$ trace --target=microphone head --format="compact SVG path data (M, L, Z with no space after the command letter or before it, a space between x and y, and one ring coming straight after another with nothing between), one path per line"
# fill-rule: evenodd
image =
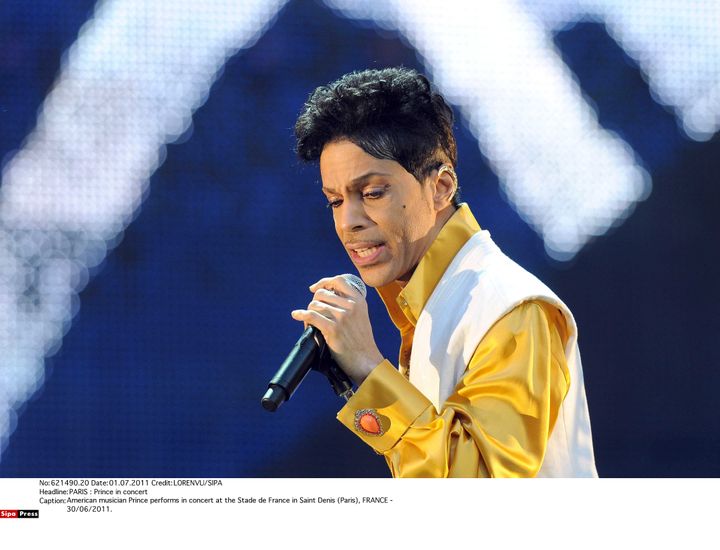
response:
M341 277L349 284L354 288L360 292L364 299L367 297L367 291L366 286L362 280L357 276L353 274L342 274Z

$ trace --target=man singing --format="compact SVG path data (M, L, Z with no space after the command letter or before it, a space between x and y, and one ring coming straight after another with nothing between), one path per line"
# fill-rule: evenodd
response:
M307 101L295 127L298 155L307 162L319 160L323 191L332 210L336 233L366 284L377 289L402 337L398 369L382 356L374 340L365 298L341 277L323 278L309 288L315 294L307 309L292 311L293 318L321 330L336 362L356 382L358 389L338 414L338 419L386 459L394 477L596 477L590 426L574 318L560 299L545 285L504 255L477 223L467 204L459 204L452 110L423 75L403 67L350 73L330 85L317 88Z

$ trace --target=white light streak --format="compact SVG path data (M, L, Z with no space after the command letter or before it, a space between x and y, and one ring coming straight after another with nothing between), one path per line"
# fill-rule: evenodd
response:
M78 292L87 284L88 270L99 264L134 217L146 193L149 178L162 162L165 144L178 138L190 125L192 112L205 102L211 86L227 59L241 48L250 47L264 32L286 0L256 0L237 2L222 0L167 0L148 2L140 0L102 1L67 54L55 86L45 100L35 127L22 148L5 167L0 195L0 347L3 351L0 368L0 452L4 449L16 423L16 410L44 383L44 358L56 352L78 308Z
M421 54L435 84L458 107L498 176L504 193L523 219L542 236L548 255L561 260L571 259L592 237L602 234L632 211L636 202L647 197L651 180L626 142L599 126L596 113L583 97L580 88L554 48L551 34L514 2L502 0L478 2L446 2L440 12L434 1L393 0L381 3L368 3L357 0L325 0L328 4L350 17L376 20L384 26L398 29Z
M687 135L694 140L702 141L710 139L720 128L720 2L709 0L523 0L523 7L540 20L548 31L560 29L570 23L589 18L604 23L609 33L618 43L639 65L658 101L674 109Z

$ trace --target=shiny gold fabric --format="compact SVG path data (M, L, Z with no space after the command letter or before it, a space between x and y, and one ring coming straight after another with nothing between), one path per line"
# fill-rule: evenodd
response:
M462 205L445 226L421 261L405 289L395 282L378 290L402 336L399 372L386 360L377 367L338 414L337 418L385 458L394 477L533 477L541 466L548 440L570 382L563 349L567 336L563 316L557 309L544 302L526 302L515 308L492 327L480 343L463 378L440 412L407 380L409 360L416 320L430 295L455 255L470 237L480 229L467 205ZM355 412L362 409L376 409L384 433L379 436L364 434L355 429Z

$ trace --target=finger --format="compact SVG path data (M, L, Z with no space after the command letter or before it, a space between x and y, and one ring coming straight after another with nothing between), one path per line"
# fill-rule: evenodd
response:
M303 317L302 319L301 316L301 312L304 310L294 310L292 311L291 312L291 317L296 320L300 321L304 321ZM308 326L307 322L304 322L304 328L306 329Z
M309 287L312 292L315 292L318 288L323 288L345 297L364 298L359 290L348 282L346 278L340 275L334 277L324 278Z
M332 305L345 310L350 309L355 304L355 300L339 295L332 291L324 288L319 288L315 293L313 297L314 300Z
M308 306L308 310L317 312L331 320L336 320L347 310L340 308L319 301L313 300Z
M334 324L334 321L331 320L317 312L308 310L294 310L290 313L293 319L304 322L305 326L309 325L313 326L319 330L324 334L328 333Z
M313 292L320 288L324 288L331 291L334 287L334 280L338 277L325 277L310 285L309 289Z

